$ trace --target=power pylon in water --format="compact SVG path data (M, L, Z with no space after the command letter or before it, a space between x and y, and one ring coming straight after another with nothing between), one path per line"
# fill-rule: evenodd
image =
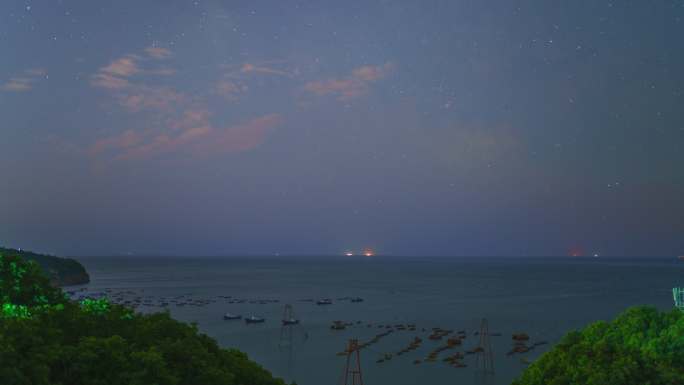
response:
M281 323L280 338L279 347L287 346L292 347L293 337L293 329L301 322L296 317L294 313L292 305L287 304L284 309L283 317Z
M477 354L476 359L476 367L480 372L494 374L494 366L493 351L491 345L487 319L482 318L479 335L480 338L478 347L476 349Z
M347 353L346 358L346 363L344 371L341 378L341 385L363 385L360 357L360 350L357 339L350 339L345 352Z

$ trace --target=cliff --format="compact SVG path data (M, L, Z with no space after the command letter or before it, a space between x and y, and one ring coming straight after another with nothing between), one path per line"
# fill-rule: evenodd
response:
M0 247L0 255L15 255L27 260L32 260L39 264L43 270L45 274L50 279L50 283L56 286L66 286L84 284L88 283L90 279L88 274L84 267L77 261L73 259L35 253L26 251Z

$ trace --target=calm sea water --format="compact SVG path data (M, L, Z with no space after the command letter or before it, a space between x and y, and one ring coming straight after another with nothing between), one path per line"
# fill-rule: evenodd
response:
M507 384L526 368L520 357L533 361L568 331L600 319L609 320L630 305L650 305L664 310L672 307L671 287L684 285L684 263L664 259L462 258L449 260L429 258L335 260L328 258L283 260L211 258L117 258L80 258L93 279L86 292L129 290L151 298L181 296L216 300L205 306L169 306L172 316L180 320L196 322L203 332L217 339L222 346L238 348L278 376L302 385L338 384L346 358L336 355L351 337L365 342L382 331L376 325L412 323L418 326L416 332L396 331L360 353L365 384ZM483 378L477 375L474 355L465 356L466 368L452 368L440 360L451 352L443 352L437 362L414 365L413 360L426 358L430 351L445 343L427 339L429 329L437 327L468 332L462 351L475 347L481 318L488 319L490 333L502 333L501 337L491 337L494 354L495 375ZM526 332L535 341L549 341L550 345L540 346L526 354L506 355L512 346L511 333ZM301 325L292 329L292 338L281 339L280 319L287 303L292 305ZM265 324L247 325L241 321L223 321L222 316L225 312L266 317ZM416 336L423 338L422 347L382 363L375 363L382 355L402 350ZM362 323L343 331L329 330L333 319ZM333 298L334 305L320 307L304 299ZM365 300L359 304L336 298L360 297ZM246 301L237 304L217 296L229 296ZM251 300L279 300L268 304L249 303ZM142 311L154 311L159 308L151 307Z

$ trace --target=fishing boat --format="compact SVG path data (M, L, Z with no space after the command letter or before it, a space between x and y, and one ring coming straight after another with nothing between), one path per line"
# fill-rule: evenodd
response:
M255 323L261 323L265 322L265 319L260 317L257 317L253 315L249 317L244 319L246 324Z
M238 320L242 318L242 317L243 316L234 314L228 313L227 313L223 315L224 320Z
M321 299L316 302L317 305L332 305L332 300L330 299Z

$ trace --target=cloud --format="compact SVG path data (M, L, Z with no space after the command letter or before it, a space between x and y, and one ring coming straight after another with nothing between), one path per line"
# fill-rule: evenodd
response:
M129 130L117 136L100 139L93 144L89 150L90 155L100 155L107 152L111 154L115 160L134 160L152 157L174 152L183 152L193 156L207 156L219 154L242 152L255 148L264 142L269 132L275 128L282 120L280 115L274 114L261 116L233 126L219 127L211 124L208 111L201 109L192 109L186 111L181 119L177 122L175 128L180 129L178 133L164 132L148 132L144 134Z
M349 100L366 93L368 88L365 83L353 78L347 79L331 79L323 81L315 81L305 84L304 89L309 92L320 96L331 94L337 95L339 100Z
M243 152L255 148L265 141L267 136L282 120L281 116L277 114L272 114L259 117L237 125L214 129L210 138L200 143L193 149L196 154L212 154L236 152Z
M307 82L304 86L304 90L310 93L321 96L330 95L335 95L339 101L346 101L358 97L367 93L371 84L385 77L392 71L394 67L392 63L388 63L378 66L362 66L354 69L349 76L342 78L336 78L318 81Z
M239 67L233 66L224 66L228 71L224 72L222 78L215 84L214 89L215 93L224 97L230 101L235 101L248 92L249 88L246 84L255 76L260 75L290 78L294 76L293 73L270 66L276 63L282 63L282 61L266 61L257 63L242 63Z
M137 62L137 56L131 55L126 56L116 60L100 70L100 72L112 75L112 76L129 77L140 72L141 72Z
M43 77L47 75L47 71L45 69L39 68L35 68L31 69L27 69L25 72L27 75L35 77Z
M252 149L260 145L281 120L281 116L273 114L260 116L239 124L229 125L214 124L206 95L187 94L169 86L159 86L144 75L159 75L172 74L165 68L150 68L151 59L129 54L115 60L100 69L90 77L92 85L106 90L108 95L126 112L139 115L140 127L95 140L87 149L90 156L118 161L142 159L174 153L185 154L193 157L245 151ZM264 74L281 75L281 71L268 67L248 64L235 69L232 73L224 74L210 93L222 95L230 100L235 100L248 90L245 79L253 74ZM171 54L167 50L151 49L144 51L153 58L164 58Z
M160 59L165 59L171 56L172 54L170 50L166 48L160 47L151 46L151 47L146 48L145 51L151 58L162 60Z
M141 143L143 139L141 135L137 132L132 130L128 130L120 135L98 140L90 147L89 152L92 155L100 154L111 149L118 150L126 150Z
M232 65L223 67L229 70L224 73L224 78L233 79L243 79L247 76L254 75L271 75L291 78L294 77L295 73L284 69L275 68L274 64L281 64L285 61L279 60L273 60L269 61L265 61L254 63L245 62L238 67Z
M227 80L220 80L215 87L215 92L229 100L234 101L238 99L240 95L244 94L248 91L248 87L235 81Z
M272 68L266 66L262 66L249 63L244 63L239 71L242 73L247 73L267 74L283 76L289 77L293 75L289 73L289 72Z
M158 68L150 68L149 63L145 66L145 58L135 54L128 54L113 61L107 65L99 69L96 73L91 76L91 85L101 88L113 90L121 90L132 85L130 79L137 75L152 75L169 76L176 73L175 69L166 67ZM157 47L150 47L144 50L150 56L157 59L166 58L172 54L168 49Z
M137 63L137 57L133 55L128 55L126 56L115 60L106 66L99 69L91 78L91 85L107 89L121 89L129 87L130 85L128 78L135 74L140 73L141 71Z
M27 91L32 89L31 83L32 83L31 79L25 78L12 78L2 86L2 89L8 91L20 92Z
M35 82L47 76L47 72L45 69L37 68L33 68L22 71L21 75L10 78L6 83L0 85L0 90L12 92L23 92L28 91L32 89Z
M111 89L120 89L128 87L130 84L128 80L124 78L122 78L105 73L100 72L95 74L91 77L91 85L102 88Z
M120 105L132 112L137 112L145 110L160 111L165 110L169 110L179 105L186 100L186 96L168 87L164 87L139 85L130 88L124 93L118 95L117 99Z

